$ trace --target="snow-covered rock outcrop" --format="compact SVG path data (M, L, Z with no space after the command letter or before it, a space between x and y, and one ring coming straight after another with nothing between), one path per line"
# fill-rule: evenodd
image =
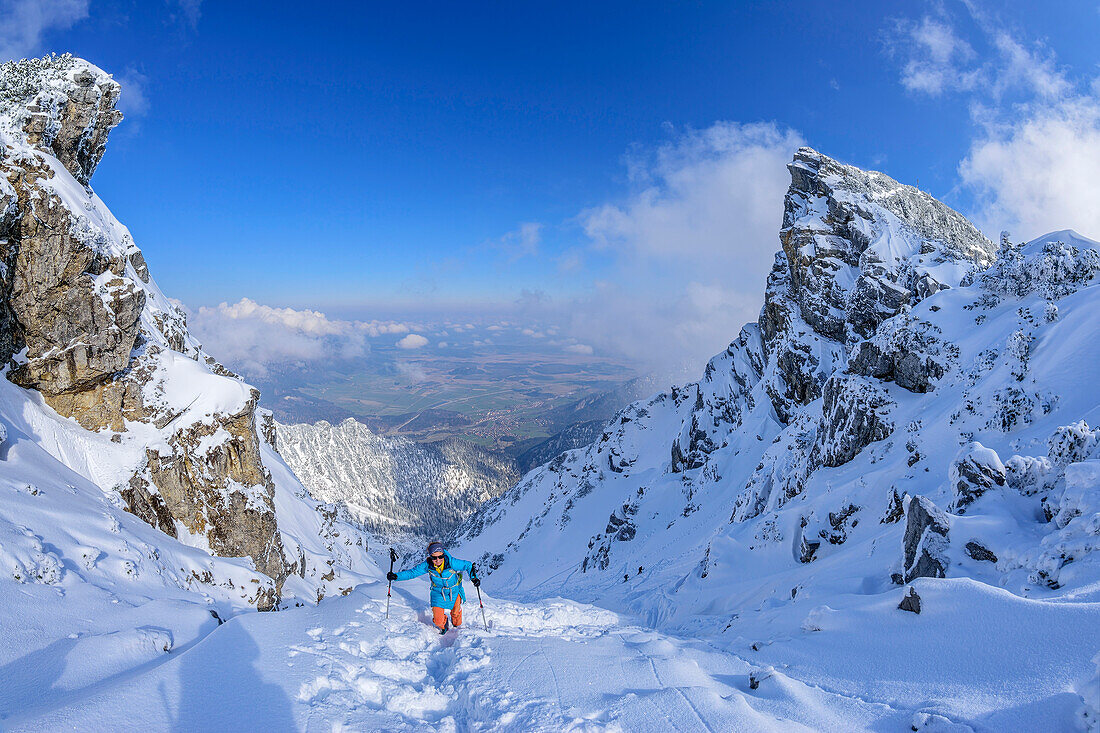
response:
M424 538L445 536L484 503L514 485L519 478L513 462L501 455L457 439L422 445L402 437L381 437L351 417L334 426L324 420L315 424L277 425L275 431L278 451L316 499L345 506L353 519L367 530L383 535L412 534Z
M896 610L905 583L964 577L1034 599L1096 600L1100 566L1100 476L1095 425L1100 421L1100 351L1100 245L1067 229L1020 246L1005 238L996 246L959 214L913 187L848 166L804 147L793 159L780 245L759 318L707 364L701 380L632 404L608 424L597 442L541 466L473 517L460 531L461 550L481 557L494 582L518 593L558 593L637 613L664 627L745 634L804 633L802 603L898 594L886 608ZM546 560L544 568L527 562L533 551Z
M122 119L115 107L121 88L109 75L86 61L65 55L0 64L0 362L6 376L4 393L20 388L3 399L4 417L17 424L23 440L39 443L61 463L99 488L106 498L173 538L217 556L249 558L256 574L243 593L252 604L265 609L276 604L289 578L295 578L293 594L312 598L353 585L351 580L336 577L353 563L357 541L351 528L341 536L304 489L257 433L257 392L216 362L188 332L184 312L159 290L129 232L115 218L88 184L103 154L109 132ZM80 425L80 432L52 419L59 416ZM33 530L49 540L46 527ZM210 583L220 582L212 575L200 575ZM11 452L22 452L18 439Z

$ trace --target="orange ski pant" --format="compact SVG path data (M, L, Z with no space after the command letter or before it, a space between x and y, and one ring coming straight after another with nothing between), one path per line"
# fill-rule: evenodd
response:
M453 607L450 612L451 624L456 627L461 626L462 622L462 601L460 596L457 596ZM434 624L441 629L443 628L446 620L445 609L440 607L432 607Z

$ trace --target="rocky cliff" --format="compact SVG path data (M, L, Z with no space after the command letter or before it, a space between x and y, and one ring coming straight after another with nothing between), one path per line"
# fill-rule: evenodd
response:
M597 441L538 468L463 525L460 548L493 568L493 583L519 593L563 594L644 615L656 625L773 637L820 627L807 604L840 603L862 610L922 579L962 578L1028 597L1067 601L1091 599L1100 570L1100 445L1095 438L1100 389L1094 376L1100 332L1100 245L1068 230L1021 245L1006 237L996 246L959 214L915 188L802 148L793 158L779 245L759 318L706 365L701 380L634 403L606 425ZM535 569L523 559L535 551L547 562Z
M294 538L281 529L276 486L266 460L257 428L257 392L220 365L188 333L185 313L159 290L131 236L89 186L110 134L123 117L115 108L121 88L109 75L86 61L65 55L0 64L0 359L7 380L38 395L55 413L108 438L117 454L111 464L125 467L96 478L102 489L117 496L127 510L168 535L221 556L250 558L256 570L267 577L253 600L262 608L274 606L288 576L311 581L321 595L333 577L331 555L306 556L310 539ZM285 490L308 501L300 485Z

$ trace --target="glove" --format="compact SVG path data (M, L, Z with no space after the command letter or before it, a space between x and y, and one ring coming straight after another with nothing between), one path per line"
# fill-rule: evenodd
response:
M387 573L387 580L392 582L393 581L397 580L397 575L395 572L391 571Z
M475 587L479 587L481 583L481 582L480 578L476 577L471 577L471 581L472 583Z

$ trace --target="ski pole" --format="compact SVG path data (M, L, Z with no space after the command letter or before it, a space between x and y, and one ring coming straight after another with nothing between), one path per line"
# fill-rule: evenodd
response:
M481 598L480 589L480 585L478 584L474 586L477 591L481 612L483 619L483 623L486 631L488 631L488 627L485 612L484 606Z
M389 616L390 601L392 589L392 581L388 581L386 612L385 616L388 620ZM398 558L398 556L393 547L389 548L390 556L390 573L394 572L393 571L394 564Z

